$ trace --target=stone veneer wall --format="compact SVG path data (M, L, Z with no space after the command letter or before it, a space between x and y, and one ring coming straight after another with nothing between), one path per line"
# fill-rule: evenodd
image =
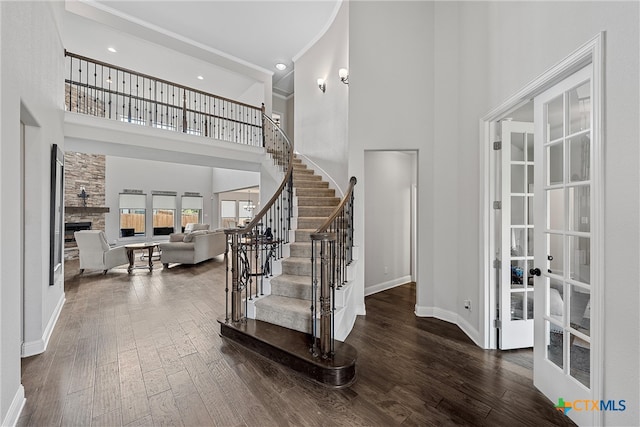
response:
M88 196L87 201L87 207L105 207L105 190L106 156L67 151L64 156L65 188L64 202L65 206L83 206L83 201L78 195L81 191L83 185ZM92 229L105 230L105 213L78 213L70 214L65 211L65 222L92 222ZM72 259L77 258L77 250L75 244L65 245L65 259Z

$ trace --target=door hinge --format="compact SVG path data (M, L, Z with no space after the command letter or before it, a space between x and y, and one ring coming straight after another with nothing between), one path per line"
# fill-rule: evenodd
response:
M493 209L496 210L502 209L502 202L500 201L494 201L493 204Z
M498 151L496 150L501 150L502 146L502 141L494 141L493 144L493 150Z
M502 327L502 323L500 319L495 319L494 322L494 327L496 328L500 328Z
M493 262L493 268L500 269L501 267L501 260L497 259L496 258Z

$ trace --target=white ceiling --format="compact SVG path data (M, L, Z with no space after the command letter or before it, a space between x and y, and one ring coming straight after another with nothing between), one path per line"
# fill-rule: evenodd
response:
M323 34L333 21L342 0L300 0L278 1L265 0L205 1L145 0L135 1L83 0L84 3L125 20L178 40L219 52L224 56L234 58L269 72L273 72L273 91L285 96L293 92L293 60ZM273 67L279 62L286 64L288 68L282 72Z

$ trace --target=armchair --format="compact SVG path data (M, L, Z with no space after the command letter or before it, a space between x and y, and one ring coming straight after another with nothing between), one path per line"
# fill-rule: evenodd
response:
M103 275L112 267L129 263L124 246L111 248L107 242L104 231L100 230L84 230L75 232L74 236L79 249L80 267L80 275L87 269L98 269L103 270Z

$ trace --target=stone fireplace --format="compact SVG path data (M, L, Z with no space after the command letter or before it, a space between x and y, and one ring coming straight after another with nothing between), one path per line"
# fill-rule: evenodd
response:
M73 237L73 232L82 229L105 230L105 214L110 210L105 206L105 188L106 156L67 151L64 156L65 162L65 260L78 258L78 250ZM83 195L82 189L86 190Z

